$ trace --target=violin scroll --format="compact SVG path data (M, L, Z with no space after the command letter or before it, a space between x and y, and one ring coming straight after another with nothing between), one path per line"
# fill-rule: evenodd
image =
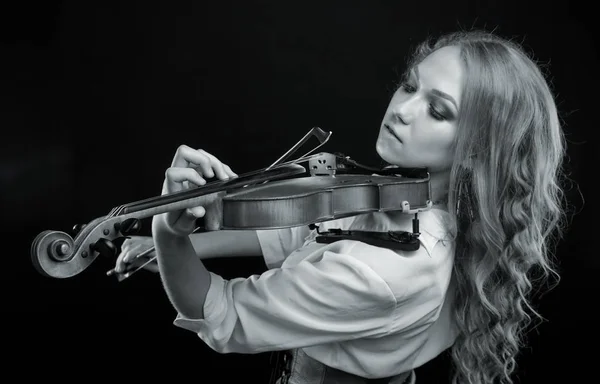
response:
M141 222L136 218L113 217L109 219L99 218L86 225L77 225L73 228L76 233L75 239L70 235L61 231L46 230L37 235L32 244L30 253L34 268L44 276L56 278L66 278L74 276L85 269L100 255L106 257L113 258L118 255L118 250L113 241L120 237L132 235L138 233L141 228Z
M66 233L61 231L54 231L48 230L42 232L36 236L31 247L31 256L34 267L39 273L46 276L59 278L73 276L72 268L63 269L62 265L74 265L69 263L72 259L74 255L74 241L72 237Z

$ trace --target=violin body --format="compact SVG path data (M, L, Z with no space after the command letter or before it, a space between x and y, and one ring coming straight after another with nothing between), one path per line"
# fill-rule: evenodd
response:
M221 229L273 229L307 225L369 212L382 211L402 211L410 214L416 209L427 209L429 199L429 179L411 179L395 176L345 175L335 176L313 176L272 182L249 189L230 193L220 201L222 208L215 211L222 211Z
M353 165L358 163L327 153L313 155L309 160L310 176L300 177L307 169L295 163L285 163L274 167L252 172L229 180L221 180L210 182L203 186L127 204L114 208L108 215L97 218L75 231L75 237L61 231L44 231L35 238L31 247L31 256L34 267L44 276L59 278L71 277L83 271L100 255L115 257L119 254L113 240L137 233L140 228L140 220L166 212L180 210L202 205L206 208L205 220L219 224L207 230L230 229L274 229L315 224L321 222L376 211L401 211L407 213L414 213L431 208L429 174L425 171L409 177L396 174L392 171L376 176L369 169L357 169Z

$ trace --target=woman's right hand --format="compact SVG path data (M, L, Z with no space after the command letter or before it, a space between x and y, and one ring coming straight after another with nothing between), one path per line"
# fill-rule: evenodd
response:
M116 273L124 273L128 270L135 268L148 261L147 260L156 256L155 250L153 250L143 257L137 257L138 255L154 246L154 242L151 236L129 236L123 243L121 247L121 252L117 258L116 263L114 268ZM148 264L143 268L154 272L158 272L158 268L157 263L153 262Z

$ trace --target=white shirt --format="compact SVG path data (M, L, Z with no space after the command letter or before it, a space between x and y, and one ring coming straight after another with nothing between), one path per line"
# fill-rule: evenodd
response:
M186 319L179 313L174 322L176 326L195 332L209 347L220 353L255 353L302 348L307 355L329 366L368 378L386 377L409 371L424 364L452 345L457 333L450 312L453 287L450 283L454 258L454 242L446 228L447 213L439 208L419 213L420 249L412 252L392 250L351 240L343 240L330 244L315 243L317 233L305 227L257 231L268 270L260 275L226 280L211 272L211 283L204 306L205 319ZM380 231L395 230L412 231L412 214L377 212L321 223L320 230L331 228Z

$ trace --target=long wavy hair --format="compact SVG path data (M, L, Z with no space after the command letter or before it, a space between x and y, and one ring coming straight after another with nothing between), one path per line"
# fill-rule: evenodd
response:
M554 249L559 239L564 236L565 218L564 193L562 187L563 163L566 152L566 144L553 94L540 65L518 43L484 31L462 31L423 41L409 61L408 68L416 65L434 50L450 45L459 46L465 70L462 98L455 143L455 159L451 171L448 201L452 230L456 237L456 255L453 274L456 284L454 317L460 333L451 349L452 363L452 383L486 384L491 383L513 383L511 377L516 367L516 358L524 342L524 337L533 315L544 320L533 307L531 299L532 289L550 281L552 276L557 285L560 278L554 259Z

